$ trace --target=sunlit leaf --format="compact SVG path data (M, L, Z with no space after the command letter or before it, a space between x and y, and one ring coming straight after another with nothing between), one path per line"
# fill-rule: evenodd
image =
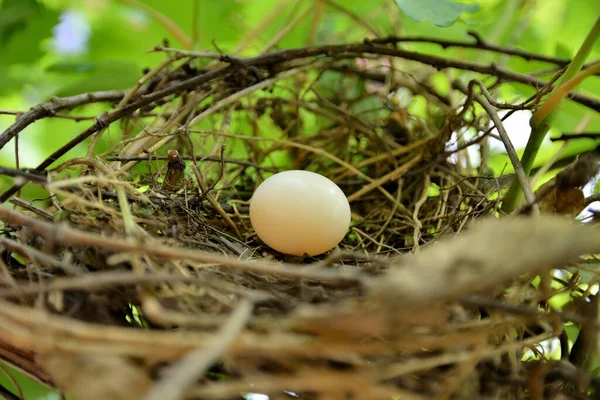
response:
M451 25L465 12L473 12L477 10L479 6L472 4L463 4L450 0L396 0L397 6L410 17L417 21L421 21L428 20L439 26L445 27Z
M440 189L438 185L434 183L431 183L428 188L428 197L435 197L439 196L440 192Z

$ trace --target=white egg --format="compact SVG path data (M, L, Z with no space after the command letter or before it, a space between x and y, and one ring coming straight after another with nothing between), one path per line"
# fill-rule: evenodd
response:
M275 174L264 181L253 194L250 205L250 217L252 225L259 238L270 247L282 253L301 256L307 254L312 256L324 253L335 247L346 236L351 220L350 205L344 193L336 184L324 176L309 171L293 170Z

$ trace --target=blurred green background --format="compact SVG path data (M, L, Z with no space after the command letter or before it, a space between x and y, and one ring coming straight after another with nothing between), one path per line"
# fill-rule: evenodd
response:
M143 68L152 68L164 59L166 55L147 51L167 40L170 46L182 48L184 44L159 22L157 17L168 17L194 43L193 49L231 53L246 39L251 39L241 55L250 56L258 54L280 33L291 27L274 45L273 50L317 44L359 41L368 36L368 29L358 24L352 15L359 16L383 36L396 35L424 36L460 40L473 40L466 32L473 29L491 43L520 48L551 56L572 58L600 13L600 0L475 0L469 1L437 0L220 0L0 0L0 132L15 121L15 112L21 112L54 96L66 96L92 91L130 88L142 75ZM34 167L52 152L89 126L91 121L76 122L63 119L45 119L32 125L19 134L19 167ZM496 54L453 48L444 50L435 45L410 43L405 48L482 63L497 63L518 72L545 71L549 65ZM600 131L600 117L577 104L565 102L551 134L573 131L584 121L589 131ZM59 399L58 395L48 391L8 367L0 370L0 385L15 390L7 374L16 379L26 399ZM522 112L506 121L511 135L518 148L524 146L529 132L527 112ZM534 90L524 85L504 85L499 92L500 101L517 102L532 94ZM0 150L0 166L16 167L15 146L11 143ZM600 94L600 79L595 77L585 81L577 91L597 98ZM500 145L496 144L490 164L499 173L508 163ZM565 154L575 154L595 147L596 143L590 140L571 142ZM107 110L109 106L91 105L74 110L72 115L93 116ZM547 141L540 154L538 164L548 161L560 146ZM44 191L29 185L20 196L30 199L44 196ZM321 7L324 13L314 35L312 28L315 10ZM66 155L70 158L85 155L87 141ZM119 138L119 126L110 127L103 140ZM0 175L0 190L5 190L13 180ZM596 46L590 59L600 59L600 46ZM442 88L447 82L434 83ZM347 12L339 11L342 5Z

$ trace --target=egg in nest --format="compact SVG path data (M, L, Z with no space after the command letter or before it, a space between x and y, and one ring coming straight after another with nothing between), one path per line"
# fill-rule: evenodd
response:
M307 254L312 256L324 253L337 246L347 233L351 220L351 212L349 203L343 191L331 180L314 172L299 170L292 170L275 174L261 183L252 196L250 204L250 217L253 228L260 239L271 248L282 253L299 256Z

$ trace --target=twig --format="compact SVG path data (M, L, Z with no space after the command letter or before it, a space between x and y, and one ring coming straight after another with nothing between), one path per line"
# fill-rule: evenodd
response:
M352 369L338 371L327 368L313 366L309 368L300 369L293 374L276 374L267 375L263 373L256 373L245 376L239 380L209 383L194 389L190 392L194 398L218 400L216 399L232 399L237 398L239 394L251 390L272 395L270 398L285 399L289 397L277 397L280 393L293 388L296 392L317 393L317 398L332 399L341 399L336 394L343 393L354 398L377 399L424 400L428 398L417 394L409 389L400 389L396 386L382 384L376 385L369 374L359 372ZM289 399L305 399L310 398L290 395Z
M175 48L160 46L156 46L148 52L158 52L175 53L181 57L198 58L207 58L211 59L222 60L224 56L222 54L214 52L199 51L195 51L183 50ZM233 57L228 57L227 59L234 62L239 60Z
M215 336L210 346L201 346L187 355L177 362L166 369L163 376L153 387L145 398L147 400L180 399L187 390L192 386L194 382L206 372L211 365L217 361L234 341L246 324L251 316L253 307L253 303L247 300L242 300L227 322L219 331Z
M198 85L208 81L228 71L232 67L223 67L223 68L211 71L191 79L145 96L139 100L111 113L99 116L93 125L57 150L33 170L40 172L44 170L82 141L126 115L130 114L139 108L180 90L185 90L193 82ZM0 196L0 203L4 202L24 185L24 184L14 185ZM11 130L16 124L7 129L0 137L0 147L1 149L3 136L10 130L16 134L18 131Z
M428 196L428 192L430 184L430 175L426 174L424 180L423 178L423 183L421 195L415 205L412 217L415 223L414 231L413 236L413 245L416 252L420 247L419 240L420 242L422 231L423 226L418 216L421 208L427 200Z
M548 332L523 340L517 340L504 343L496 347L487 348L481 351L464 351L452 353L446 353L435 356L423 358L414 358L405 360L400 363L390 365L382 369L379 375L379 379L386 380L413 373L430 369L439 366L462 362L469 360L481 360L495 356L498 356L507 353L512 350L517 350L531 346L556 336L556 332Z
M453 86L467 95L471 94L476 101L483 107L490 117L499 133L508 155L524 193L526 199L528 203L533 205L533 207L538 207L535 203L535 198L527 177L514 147L503 125L501 120L496 111L487 100L484 96L473 94L474 87L470 85L470 90L464 87L462 83L458 81L454 81Z
M374 180L367 185L366 185L356 192L348 196L348 201L352 202L357 200L365 194L379 187L389 181L398 179L402 176L413 167L422 160L422 154L417 154L408 161L397 168L381 177Z
M0 243L8 250L19 253L28 257L29 259L38 261L42 264L58 268L71 275L80 275L84 272L82 268L70 264L38 250L34 248L26 246L17 242L0 236Z
M468 48L489 51L519 57L527 61L541 61L557 65L563 67L569 64L571 60L562 58L552 57L537 54L524 50L499 46L490 43L486 41L475 31L466 32L475 39L475 42L457 41L415 36L396 37L392 36L384 38L368 40L372 43L383 44L392 44L413 42L414 43L425 43L438 44L444 49L452 47Z
M224 156L225 148L226 148L225 144L222 144L220 152L220 164L219 173L217 177L211 185L207 188L207 192L209 192L213 190L218 183L222 178L224 173L224 169L225 165L224 160Z
M176 55L170 57L162 62L139 79L136 83L127 93L121 100L115 110L123 108L138 92L141 87L147 82L154 77L165 68L174 62L182 57L182 56L176 54Z
M208 187L196 165L192 162L190 165L195 176L202 194L209 202L219 214L223 218L227 224L234 232L239 239L243 239L237 227L226 212L225 212L221 206L214 198L211 194Z
M17 197L13 197L10 201L10 203L25 209L34 213L50 221L54 220L54 215L42 208L37 207Z
M391 56L409 59L433 66L438 69L449 68L456 68L496 76L503 79L527 84L537 87L545 87L545 83L531 76L517 73L491 65L486 65L450 59L386 47L367 44L349 44L343 45L317 46L298 49L291 49L278 51L251 58L240 60L241 65L252 66L265 65L297 59L318 56L318 55L354 57L364 54L375 54ZM192 88L233 71L231 66L217 69L186 80L146 96L122 110L127 112L112 112L104 120L105 125L111 123L134 110L171 94ZM20 118L18 122L7 129L0 137L0 149L4 146L15 134L36 119L42 118L55 108L48 110L53 104L52 102L35 107ZM89 94L84 94L61 100L59 109L69 107L61 105L68 99L72 106L98 101L107 101L100 98L101 93L105 98L112 94L111 100L115 100L114 95L118 93L117 100L123 96L125 92L100 92ZM592 109L600 112L600 101L583 96L572 92L571 99ZM30 111L36 118L31 118ZM95 98L90 100L87 96ZM34 108L38 111L33 113Z
M46 117L52 118L65 119L72 120L76 122L79 122L87 120L92 120L96 118L96 116L75 116L64 114L58 113L53 114ZM25 113L25 111L12 111L0 110L0 115L13 115L19 117Z
M542 166L539 170L534 173L532 173L533 177L530 185L534 187L536 182L554 166L554 164L560 160L560 158L566 150L569 144L566 140L546 164ZM590 114L586 113L579 123L576 128L576 132L579 133L584 130L589 123L591 118Z
M314 66L306 65L301 67L291 69L281 73L276 76L267 79L245 88L217 102L209 108L192 119L186 126L193 126L219 110L234 103L240 99L252 93L268 87L286 78L294 76ZM178 129L181 131L185 129L185 127L183 127Z
M279 169L271 167L263 167L253 162L240 159L235 159L224 157L208 155L194 155L200 164L205 161L212 162L216 162L228 164L233 164L260 169L270 172L278 172ZM149 156L136 156L124 157L112 156L105 159L109 161L127 162L134 161L149 161ZM150 160L168 161L168 156L151 156ZM192 160L192 156L179 156L185 160Z
M43 184L48 183L48 179L47 175L39 173L26 171L21 169L16 169L0 166L0 175L3 175L18 178L24 178L34 182Z
M3 148L16 134L24 129L32 123L39 119L56 116L56 114L59 110L72 109L79 106L92 103L103 102L110 102L119 100L125 95L127 91L101 91L99 92L93 92L62 98L54 98L49 102L37 105L18 117L16 122L5 130L0 136L0 148Z
M241 135L223 133L223 132L210 131L211 134L217 134L223 136L244 140L259 141L268 141L312 152L328 159L332 161L351 172L353 174L366 180L372 185L365 189L367 192L377 188L388 200L397 205L400 210L407 212L406 207L397 201L395 197L390 194L382 185L359 170L363 165L354 166L323 149L299 143L281 139L262 137L252 137ZM421 146L431 139L428 139L418 143L420 145L414 147L408 146L396 149L389 153L379 155L382 157L379 160L385 159L396 154L403 154L413 149ZM394 178L386 176L378 179L382 180ZM205 131L200 131L190 130L193 132L203 133ZM378 158L373 156L373 159Z

